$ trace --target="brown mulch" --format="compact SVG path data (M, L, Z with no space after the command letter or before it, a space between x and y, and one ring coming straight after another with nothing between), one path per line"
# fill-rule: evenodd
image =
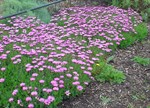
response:
M83 94L75 98L73 98L69 100L64 101L60 107L63 108L148 108L149 105L150 107L150 66L145 67L139 64L132 61L131 59L135 56L149 57L150 59L150 34L149 37L145 40L139 43L135 43L133 46L129 47L126 49L120 49L114 53L115 58L111 64L116 68L124 72L126 76L126 80L124 83L120 84L111 84L107 83L93 82L88 86ZM149 23L149 27L150 29L150 25ZM101 98L104 97L105 99Z

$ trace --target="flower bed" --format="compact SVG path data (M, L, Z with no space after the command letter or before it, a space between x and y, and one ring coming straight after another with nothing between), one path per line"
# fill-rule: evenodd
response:
M94 79L92 71L94 64L100 62L100 57L112 51L112 48L118 45L126 39L122 33L130 33L135 34L140 33L133 28L137 27L142 21L142 20L138 13L137 13L131 9L125 10L110 6L110 7L99 7L75 7L69 8L62 10L58 14L54 16L49 24L45 24L35 18L31 17L26 18L18 17L14 17L8 21L9 25L4 24L0 24L0 32L1 36L0 43L0 87L0 107L23 107L34 108L52 107L56 107L62 100L67 98L71 96L75 96L81 93L89 82Z

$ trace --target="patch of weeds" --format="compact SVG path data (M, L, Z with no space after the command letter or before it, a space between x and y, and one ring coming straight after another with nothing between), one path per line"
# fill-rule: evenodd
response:
M150 65L150 58L145 58L138 56L136 56L132 59L131 60L144 66L146 66Z
M102 103L104 106L111 102L111 98L109 98L104 96L100 96L100 101L101 99Z
M132 95L132 99L135 100L145 100L146 99L146 95L143 93L141 94L135 93Z
M129 103L127 107L128 108L134 108L134 105L131 103Z
M139 100L139 96L137 95L132 95L132 99L135 100Z
M99 74L98 73L95 77L97 81L104 82L115 83L119 83L119 84L125 81L125 76L123 72L116 69L112 66L108 64L103 62L103 66L102 63L101 61L101 64L98 65L97 63L97 67L100 67L102 69L98 71L100 71Z

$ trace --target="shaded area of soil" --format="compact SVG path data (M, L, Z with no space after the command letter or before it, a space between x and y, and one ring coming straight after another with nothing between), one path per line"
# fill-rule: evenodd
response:
M80 96L63 102L61 106L61 108L145 108L149 105L150 107L150 66L145 67L133 62L131 59L135 56L149 57L150 59L150 35L146 40L139 43L135 43L134 46L129 47L126 49L121 49L115 52L115 58L111 64L116 68L119 70L123 71L126 75L126 81L120 85L118 84L110 85L112 84L106 83L93 82L86 88L85 93L84 93ZM104 97L106 98L102 98L102 96Z

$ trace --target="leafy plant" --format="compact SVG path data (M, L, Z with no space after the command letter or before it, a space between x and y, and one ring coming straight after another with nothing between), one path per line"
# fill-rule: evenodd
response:
M150 58L144 58L139 56L135 56L132 60L133 61L140 64L144 66L146 66L150 65Z
M121 83L125 81L125 77L124 73L116 69L112 66L108 64L104 64L106 65L103 65L103 67L99 74L95 76L96 79L101 82L105 82L116 83Z
M101 100L103 105L106 105L111 102L111 98L106 97L104 96L100 96L100 100Z
M129 103L127 107L128 108L134 108L134 105L131 103Z

